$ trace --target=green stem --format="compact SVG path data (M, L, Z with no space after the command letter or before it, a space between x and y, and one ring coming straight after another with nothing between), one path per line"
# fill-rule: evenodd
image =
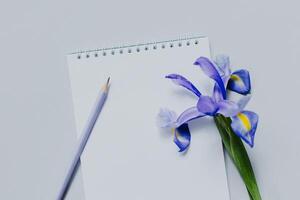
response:
M231 159L234 163L242 178L244 182L249 194L250 200L261 200L261 198L258 186L256 180L254 172L252 168L251 163L246 150L240 138L235 134L231 128L231 119L225 117L221 115L218 115L214 117L215 123L219 131L223 144Z

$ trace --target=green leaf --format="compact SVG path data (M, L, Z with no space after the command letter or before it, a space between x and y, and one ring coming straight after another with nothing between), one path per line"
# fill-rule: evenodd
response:
M260 192L259 191L256 180L254 172L252 168L251 163L246 150L240 138L235 134L231 128L231 119L225 117L221 115L216 115L218 116L214 117L216 125L218 129L222 139L224 146L235 165L241 176L244 182L249 194L250 200L261 200Z

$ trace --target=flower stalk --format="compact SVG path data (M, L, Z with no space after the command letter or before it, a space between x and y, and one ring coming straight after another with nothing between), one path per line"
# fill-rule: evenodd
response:
M247 189L249 196L250 200L261 200L261 196L259 190L255 176L251 163L246 150L241 140L233 131L231 127L231 119L223 116L224 115L219 114L214 117L215 123L219 131L223 144L231 159L235 165L241 176Z

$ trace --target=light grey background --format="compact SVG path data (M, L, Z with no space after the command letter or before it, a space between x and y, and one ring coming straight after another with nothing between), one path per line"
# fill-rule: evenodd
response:
M214 54L219 53L229 54L234 64L255 66L263 71L255 70L259 85L256 83L255 93L262 104L256 106L257 112L261 114L261 121L266 129L258 129L255 148L249 151L261 190L263 199L297 199L300 162L298 157L300 152L297 118L299 97L296 93L300 85L298 76L300 71L297 57L300 52L300 26L299 3L295 1L261 1L257 0L231 1L160 1L156 0L146 1L47 1L30 0L26 1L2 1L0 11L0 99L0 159L0 199L54 199L61 184L74 147L76 138L65 54L80 49L86 49L116 45L124 42L131 43L145 41L170 39L185 35L199 33L209 36ZM227 159L227 169L231 196L233 200L247 199L247 193L232 163ZM83 194L81 180L77 178L67 199L83 199ZM268 91L269 87L273 87L270 95ZM267 120L271 115L273 120Z

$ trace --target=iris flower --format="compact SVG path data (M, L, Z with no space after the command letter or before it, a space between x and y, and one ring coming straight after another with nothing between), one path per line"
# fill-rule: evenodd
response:
M161 109L158 115L159 126L171 128L174 135L174 142L179 148L179 152L185 151L190 145L191 136L188 125L189 121L206 116L214 117L218 115L222 115L231 119L231 127L235 134L239 137L251 147L254 145L254 138L258 120L258 115L251 111L243 110L250 99L251 95L251 89L250 76L248 71L244 69L231 72L230 66L229 57L222 55L216 57L215 62L205 57L199 57L193 64L198 67L210 78L215 82L212 94L211 96L204 95L187 79L181 75L177 74L170 74L165 77L172 80L176 84L185 88L197 96L198 100L195 106L189 108L184 111L178 117L175 112L167 109ZM239 101L235 102L228 98L228 90L237 93L242 96Z

